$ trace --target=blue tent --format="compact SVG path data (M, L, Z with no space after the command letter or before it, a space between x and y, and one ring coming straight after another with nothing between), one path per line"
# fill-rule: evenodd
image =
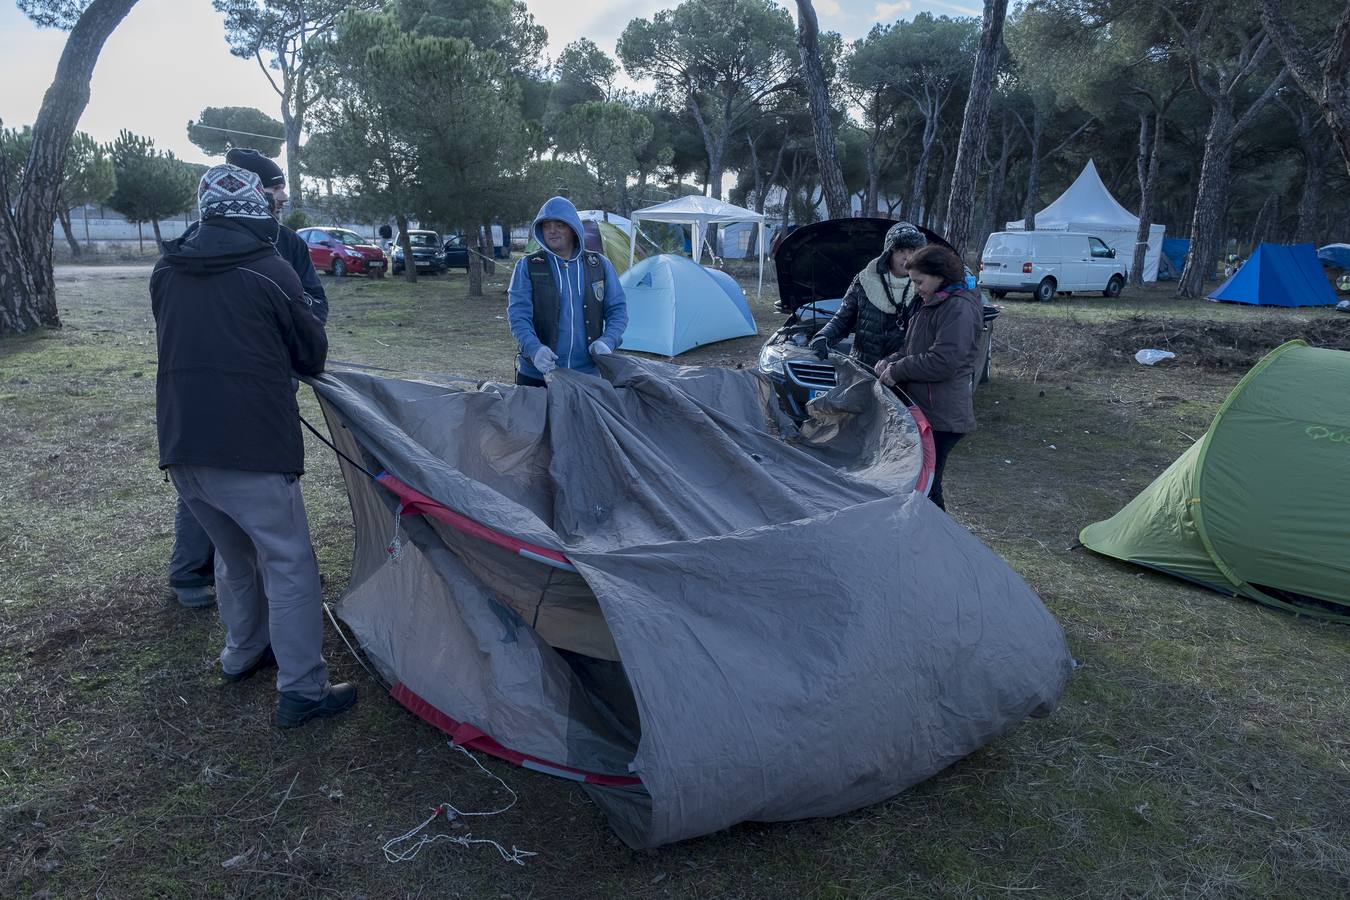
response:
M721 226L719 233L720 256L729 259L743 259L756 257L758 250L756 244L759 225L752 222L740 222ZM778 230L777 226L765 224L765 241L770 247Z
M629 323L623 338L623 349L642 351L671 357L698 346L732 338L757 334L757 327L744 293L734 279L722 272L701 266L686 257L664 254L640 261L620 277L627 299Z
M1186 258L1190 249L1190 240L1186 238L1170 237L1163 237L1161 252L1167 259L1172 268L1179 273L1184 269Z
M1312 244L1283 245L1262 243L1241 268L1209 295L1212 300L1287 307L1335 305L1338 299L1323 272Z

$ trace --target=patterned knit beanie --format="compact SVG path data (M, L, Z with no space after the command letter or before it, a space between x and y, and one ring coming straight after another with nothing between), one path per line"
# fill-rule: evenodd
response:
M203 176L198 187L198 202L200 218L204 220L214 217L223 217L258 220L267 220L271 218L259 177L254 173L233 165L223 164L212 167Z
M928 245L928 239L917 227L908 222L898 222L889 229L885 235L883 252L888 254L894 250L917 249Z

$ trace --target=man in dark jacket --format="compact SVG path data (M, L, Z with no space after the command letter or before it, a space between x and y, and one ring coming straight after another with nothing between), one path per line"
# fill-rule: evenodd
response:
M214 603L214 549L201 526L197 523L184 503L179 501L175 517L175 542L170 559L169 584L181 606L202 609ZM311 302L310 310L321 323L326 323L330 308L323 286L312 264L306 242L292 230L277 223L276 251L292 266ZM226 162L252 172L258 176L267 199L268 212L277 219L289 198L286 191L284 174L276 162L252 148L233 148L226 154ZM197 226L193 225L186 234L191 235Z
M326 293L311 260L307 244L295 231L279 223L276 245L279 254L290 264L300 279L304 291L315 301L312 310L321 323L327 324L329 305ZM245 148L231 148L226 155L226 163L243 168L258 175L268 202L269 212L278 220L289 198L286 188L285 176L278 164L255 149Z
M159 350L156 392L160 464L215 547L218 602L227 637L221 657L223 679L232 683L277 665L277 723L286 727L346 711L356 700L354 685L330 685L322 652L322 602L318 571L298 480L303 471L303 445L292 377L322 372L327 350L326 336L292 267L275 252L276 228L256 174L229 164L208 169L199 186L200 226L189 236L167 243L149 282Z
M852 332L854 336L851 355L870 368L879 360L901 349L908 317L913 309L915 296L906 269L910 256L928 243L925 234L909 222L899 222L889 228L885 236L881 255L872 261L854 278L836 314L813 338L810 345L821 360L827 360L829 349Z

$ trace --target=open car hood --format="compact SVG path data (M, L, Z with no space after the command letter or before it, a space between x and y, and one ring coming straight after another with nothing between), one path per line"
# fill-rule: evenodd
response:
M841 298L854 277L872 260L880 255L885 234L897 221L883 218L849 218L827 220L802 226L783 238L773 256L780 296L779 306L786 311L794 311L812 300ZM919 227L931 243L951 246L944 238L925 228Z

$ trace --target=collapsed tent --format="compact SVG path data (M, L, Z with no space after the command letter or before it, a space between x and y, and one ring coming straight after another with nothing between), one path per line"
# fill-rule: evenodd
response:
M704 267L682 256L663 254L642 260L621 277L626 298L629 320L624 336L624 348L672 357L695 347L733 338L757 334L757 326L743 291L731 276L717 270Z
M603 254L615 268L617 274L621 275L629 269L631 258L643 259L645 255L640 248L635 248L634 254L630 256L628 235L617 225L598 219L591 218L582 221L585 238L585 249ZM539 249L538 238L532 234L525 248L525 255L529 255Z
M1089 160L1078 177L1062 195L1035 215L1035 228L1039 231L1081 232L1100 238L1128 265L1132 263L1138 238L1139 220L1117 201L1102 181L1093 161ZM1164 225L1152 224L1149 230L1148 246L1145 254L1143 281L1156 281L1165 230ZM1025 229L1025 219L1006 223L1007 230L1018 231Z
M1350 555L1346 551L1344 516L1350 505L1350 352L1308 347L1303 341L1291 341L1269 353L1234 387L1205 435L1113 518L1083 528L1080 543L1093 551L1171 574L1230 595L1239 595L1277 607L1350 623Z
M1260 305L1290 307L1335 305L1337 301L1334 290L1326 278L1312 244L1283 245L1262 243L1241 267L1208 296L1211 300Z
M838 814L890 797L975 750L1026 717L1054 707L1071 665L1061 629L1030 588L996 555L924 498L933 463L926 425L856 364L839 361L839 386L810 405L813 417L799 433L780 415L767 384L751 370L684 368L614 354L596 360L603 378L557 369L545 389L486 384L476 389L340 372L311 379L340 454L357 533L352 575L338 612L401 703L467 747L582 783L623 841L638 848L710 833L745 820L776 821Z

